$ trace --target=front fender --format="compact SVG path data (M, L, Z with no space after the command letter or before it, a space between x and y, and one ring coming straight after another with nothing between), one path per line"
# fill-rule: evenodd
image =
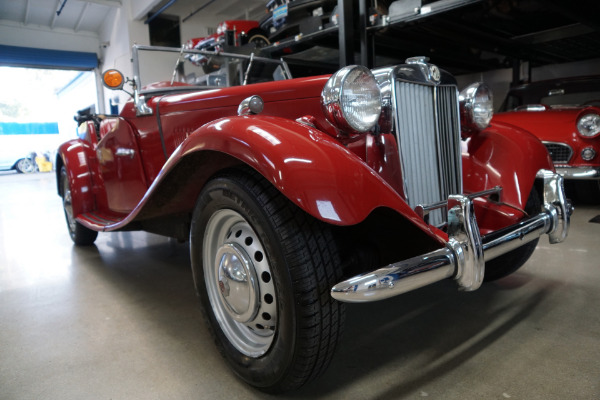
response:
M503 188L501 198L502 202L523 210L535 180L537 172L542 169L554 171L553 164L545 146L537 138L527 131L508 124L493 122L488 128L466 140L463 149L463 165L464 187L466 193L475 192L499 186Z
M63 192L60 182L60 170L62 165L64 165L68 176L71 190L73 213L76 216L80 214L94 211L96 206L92 188L92 181L90 169L88 161L93 157L94 151L88 142L79 139L75 139L61 145L58 150L57 158L59 158L59 163L57 163L57 178L59 194L62 196Z
M392 208L435 237L430 227L426 225L389 185L355 154L348 150L328 135L314 128L288 119L266 116L241 116L224 118L203 126L194 132L176 151L167 163L173 163L195 152L209 150L224 153L236 158L259 172L290 200L311 215L328 223L339 225L352 225L361 222L377 207Z

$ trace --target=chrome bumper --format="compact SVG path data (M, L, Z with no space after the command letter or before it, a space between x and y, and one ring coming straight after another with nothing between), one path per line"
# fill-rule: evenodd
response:
M555 166L556 173L560 174L565 179L569 180L573 180L600 179L600 167L579 167L559 166Z
M542 171L540 176L544 178L543 208L539 214L522 222L484 236L480 235L475 216L472 199L489 193L485 192L468 196L462 195L451 195L448 201L448 241L445 248L392 264L369 273L360 275L336 284L331 291L332 297L339 301L350 302L370 302L388 298L452 277L456 280L461 290L471 291L479 288L482 284L485 270L485 262L506 253L534 240L544 234L548 234L550 243L560 243L567 237L572 209L564 194L563 177L550 171Z

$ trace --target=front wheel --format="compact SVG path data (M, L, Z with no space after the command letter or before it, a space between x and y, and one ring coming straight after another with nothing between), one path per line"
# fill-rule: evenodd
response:
M577 199L583 204L600 204L600 180L584 180L575 182L576 193Z
M517 271L532 255L540 239L538 238L494 259L486 262L485 267L484 281L493 281L509 275ZM534 187L531 191L524 210L529 215L535 215L541 211L541 201L537 192Z
M61 181L63 208L70 237L75 244L81 246L88 246L93 244L97 237L98 232L87 228L77 222L73 213L72 202L72 195L68 175L65 167L61 167Z
M330 288L340 279L339 258L332 235L327 226L309 216L290 202L260 176L254 173L236 171L215 178L203 189L194 211L191 230L191 257L195 284L210 330L221 353L238 376L248 383L262 390L273 393L294 389L317 377L326 369L332 357L342 330L344 306L330 297Z

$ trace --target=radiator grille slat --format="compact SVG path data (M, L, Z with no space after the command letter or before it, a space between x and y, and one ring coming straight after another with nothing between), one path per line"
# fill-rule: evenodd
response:
M462 193L462 188L457 96L456 86L430 86L401 81L396 81L397 134L403 171L404 184L408 202L411 207L439 202L447 199L449 194ZM442 225L446 219L446 211L436 210L429 215L429 223L436 225Z

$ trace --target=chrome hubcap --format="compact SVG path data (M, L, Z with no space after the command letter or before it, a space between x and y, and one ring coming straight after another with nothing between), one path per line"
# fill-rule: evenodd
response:
M232 210L219 210L211 216L208 222L203 240L203 255L204 275L207 292L214 314L223 332L234 347L243 354L252 357L258 357L267 352L273 341L277 324L276 294L269 263L264 249L257 234L246 220L238 213Z
M255 271L248 257L240 246L234 243L226 243L219 250L217 254L217 259L219 261L217 278L221 296L222 303L226 306L226 310L230 317L239 322L245 323L252 320L255 317L260 299L257 298L259 291L256 280Z

